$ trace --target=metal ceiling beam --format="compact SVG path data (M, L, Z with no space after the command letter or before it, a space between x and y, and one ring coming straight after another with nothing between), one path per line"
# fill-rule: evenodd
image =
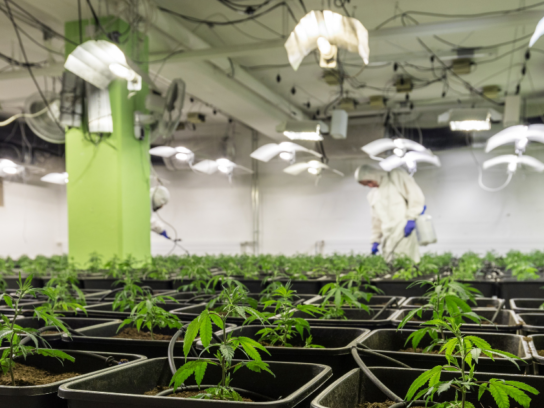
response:
M542 15L534 11L527 11L513 14L445 21L437 23L428 23L411 26L385 28L369 31L369 39L370 43L398 38L411 38L457 33L471 31L479 31L499 26L502 28L506 27L532 23L536 23ZM238 45L183 52L173 55L169 53L161 53L151 54L155 59L170 57L167 63L184 62L192 62L200 60L214 60L219 58L243 56L284 50L285 39L242 45Z

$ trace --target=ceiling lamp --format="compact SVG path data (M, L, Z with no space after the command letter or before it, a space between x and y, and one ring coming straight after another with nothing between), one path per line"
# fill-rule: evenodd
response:
M283 134L290 139L293 140L321 141L323 140L322 133L328 133L329 129L325 123L321 121L287 121L281 123L276 127L276 131Z
M191 166L194 161L195 156L192 151L184 147L180 146L176 147L166 146L158 146L150 149L149 153L152 155L165 158L169 158L173 157L178 161L187 163Z
M252 153L251 153L250 157L264 162L268 162L274 157L279 154L280 159L290 162L292 165L296 160L296 152L303 152L311 154L318 157L322 157L321 154L313 150L309 149L291 142L284 142L277 144L273 143L264 145L259 148Z
M216 160L204 160L191 167L196 171L206 174L211 175L218 171L228 176L230 182L235 169L243 171L249 173L253 173L253 171L245 167L238 165L231 161L225 158L221 158Z
M401 157L405 155L407 151L412 151L425 152L427 149L422 145L409 139L399 138L395 139L387 138L382 138L369 143L361 148L366 153L372 158L376 160L383 160L383 158L376 156L392 149L394 155Z
M483 131L491 129L491 121L498 121L502 120L502 115L493 109L478 109L452 109L438 116L438 123L449 123L450 129L453 131Z
M68 180L68 175L67 171L62 173L50 173L46 175L41 178L41 181L54 184L63 185L67 184L69 179Z
M389 172L395 169L404 165L408 170L411 176L417 171L417 162L423 162L433 164L438 167L442 166L441 165L439 158L433 154L414 151L410 151L401 157L394 155L390 156L383 160L379 162L380 167L385 171Z
M520 125L512 126L501 131L487 140L485 152L487 153L500 146L511 143L515 143L515 151L518 155L524 153L527 145L531 141L544 143L544 125L540 124L535 124L531 125Z
M529 43L529 48L533 46L536 42L544 33L544 18L542 18L538 23L532 36Z
M294 70L297 70L304 58L317 48L320 53L320 66L324 68L334 68L337 64L337 56L338 48L342 48L354 53L358 53L367 65L369 60L368 32L359 20L352 18L327 10L313 10L304 16L293 30L285 44L289 61Z
M538 172L544 172L544 164L534 157L522 155L503 155L488 160L483 163L483 169L486 170L492 167L503 164L508 164L507 169L508 173L513 174L517 169L519 164L528 166Z
M10 176L15 175L23 171L24 167L19 165L8 159L0 159L0 176L4 177L5 176Z
M286 173L293 175L298 175L305 171L313 175L319 176L324 169L331 171L336 174L343 177L344 175L343 173L337 170L331 168L327 165L319 161L315 160L310 161L305 163L297 163L292 165L282 170Z
M64 66L64 68L100 89L107 89L111 81L116 78L127 79L127 88L132 91L137 91L141 90L142 84L142 78L153 87L153 89L157 90L148 75L135 64L126 58L122 50L116 45L110 42L102 40L89 40L79 45L69 54Z

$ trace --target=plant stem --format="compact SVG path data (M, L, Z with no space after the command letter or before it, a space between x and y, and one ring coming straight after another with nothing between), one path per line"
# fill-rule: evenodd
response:
M226 386L226 375L227 369L226 365L225 360L224 358L221 358L221 365L222 373L221 386L224 387ZM227 342L226 327L226 318L227 314L226 315L222 316L223 326L223 343L226 347Z
M13 357L13 349L14 345L13 343L15 335L14 329L15 323L16 320L19 314L19 302L21 297L25 295L23 291L20 296L17 298L15 306L14 315L12 319L11 325L11 329L12 333L10 341L9 340L10 346L10 351L9 358L10 362L9 365L9 369L12 385L12 386L16 386L14 377L13 368L14 364Z

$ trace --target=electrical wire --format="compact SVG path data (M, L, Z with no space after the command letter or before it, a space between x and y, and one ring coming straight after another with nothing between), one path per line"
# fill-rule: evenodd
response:
M496 44L483 46L464 46L452 43L438 36L432 36L437 40L445 44L453 47L456 49L461 50L465 49L470 50L475 49L479 50L496 48L529 39L533 34L529 34L513 40L512 40Z
M0 121L0 127L6 126L8 125L17 119L22 117L27 118L33 118L41 115L47 112L48 108L47 107L37 112L32 114L26 113L21 113L14 115L11 117L3 121Z
M4 0L10 21L11 21L19 43L22 54L26 63L26 67L48 111L51 117L62 132L64 132L64 128L62 127L53 113L50 106L35 77L31 67L29 64L25 49L16 23L11 12L8 0Z
M479 168L479 176L478 180L479 182L479 186L484 190L490 192L497 192L502 190L508 186L513 177L513 173L509 171L507 179L503 184L498 187L494 188L488 187L483 183L483 172L481 168Z

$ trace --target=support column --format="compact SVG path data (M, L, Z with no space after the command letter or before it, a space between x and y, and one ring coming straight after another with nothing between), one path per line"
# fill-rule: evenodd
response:
M66 134L66 168L69 175L69 182L67 186L69 245L69 254L80 267L84 267L91 253L95 252L108 259L115 255L121 258L131 255L140 260L150 258L150 186L149 135L141 142L134 137L134 110L144 110L147 85L143 84L142 90L135 95L129 95L126 80L117 79L110 84L109 91L113 122L113 133L100 135L87 133L85 116L83 128L70 128ZM146 61L148 54L147 38L141 33L131 33L128 24L116 18L108 17L100 20L108 32L116 31L121 34L119 47L134 61ZM81 29L78 21L65 23L65 37L79 44L81 32L83 41L88 40L84 35L89 32L88 27L97 30L91 21L83 21ZM66 42L66 56L77 46ZM148 66L140 66L146 70Z

